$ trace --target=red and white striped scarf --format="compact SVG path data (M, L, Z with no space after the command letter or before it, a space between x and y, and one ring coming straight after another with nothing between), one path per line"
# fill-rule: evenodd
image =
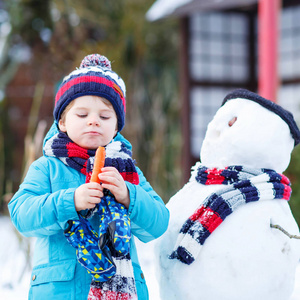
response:
M237 208L250 202L277 199L289 200L291 193L290 181L287 177L272 170L268 169L253 169L240 166L230 166L222 170L216 169L210 169L200 165L197 171L196 180L199 184L209 185L214 184L222 184L226 186L206 198L203 203L186 221L183 225L179 233L174 250L169 257L171 259L177 259L186 264L191 264L198 255L202 247L206 240L218 226L220 226L227 216L234 212Z

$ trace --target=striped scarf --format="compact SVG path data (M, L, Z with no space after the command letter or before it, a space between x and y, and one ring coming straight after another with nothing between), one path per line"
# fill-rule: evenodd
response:
M240 166L230 166L221 170L215 168L211 169L200 165L197 171L196 181L202 185L221 184L226 186L206 198L201 206L197 208L193 215L188 218L181 228L173 251L169 257L171 259L177 259L184 263L189 265L193 262L200 252L203 245L206 240L217 227L221 225L225 218L233 212L239 207L250 202L277 199L289 200L291 193L290 181L287 177L272 170L268 169L253 169Z
M81 147L76 144L63 132L59 132L46 142L43 149L46 156L59 158L64 164L72 168L85 175L86 175L86 182L90 182L94 162L94 158L96 150L89 150ZM135 167L135 163L131 156L132 154L125 144L119 141L113 141L105 147L106 153L105 162L105 166L112 166L117 169L125 180L134 184L139 184L139 178Z
M92 276L92 280L88 297L89 300L116 300L121 299L132 300L137 299L136 289L131 258L129 253L131 236L130 223L127 210L124 206L114 200L113 196L110 192L106 191L100 203L93 209L88 211L84 217L80 215L78 220L70 220L68 229L64 232L69 244L76 249L77 259L88 271ZM66 165L78 171L86 176L86 182L90 181L94 163L95 154L96 150L88 150L83 148L72 142L68 136L63 132L59 132L46 142L43 149L46 156L55 157L59 159ZM139 184L139 179L137 171L135 167L135 163L131 156L131 151L127 148L125 144L119 141L113 141L106 146L105 166L111 166L116 168L125 180L134 184ZM100 224L98 232L95 232L91 226L88 219L95 213L99 214ZM95 241L91 246L91 241ZM101 260L97 257L103 257Z

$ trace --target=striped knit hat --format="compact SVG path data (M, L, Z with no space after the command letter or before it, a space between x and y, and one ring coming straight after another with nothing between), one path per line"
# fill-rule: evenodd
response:
M118 121L118 131L122 130L125 123L126 101L125 97L126 89L124 82L116 73L112 71L110 62L106 57L99 54L92 54L87 56L83 59L79 68L75 70L65 77L59 88L55 98L54 119L58 122L64 110L71 101L79 97L87 95L92 95L102 97L111 102L116 113Z

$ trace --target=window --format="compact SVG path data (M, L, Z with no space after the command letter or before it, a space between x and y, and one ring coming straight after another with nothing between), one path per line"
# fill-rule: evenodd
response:
M220 106L227 93L238 86L246 87L249 77L249 20L244 13L222 12L196 13L191 17L190 22L189 66L190 74L189 74L192 84L190 98L190 108L191 148L192 155L199 160L199 154L206 130L208 124Z
M290 7L284 8L282 10L280 24L280 35L279 58L279 74L282 83L279 90L278 97L278 103L292 113L293 113L295 120L299 125L300 121L300 17L300 6L294 6Z
M191 151L193 156L199 160L199 156L202 143L204 138L208 123L210 122L214 115L221 105L222 102L227 93L233 89L229 89L217 87L194 87L191 92L191 129L192 133L191 136Z

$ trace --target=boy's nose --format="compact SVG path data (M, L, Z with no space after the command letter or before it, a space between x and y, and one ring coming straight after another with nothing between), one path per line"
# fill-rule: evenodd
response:
M88 125L94 125L99 126L100 124L100 122L99 117L95 116L91 116L88 121Z

